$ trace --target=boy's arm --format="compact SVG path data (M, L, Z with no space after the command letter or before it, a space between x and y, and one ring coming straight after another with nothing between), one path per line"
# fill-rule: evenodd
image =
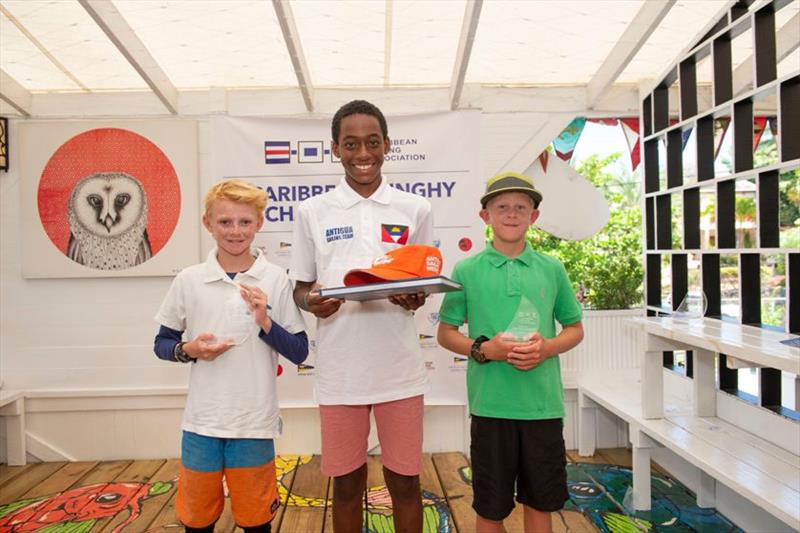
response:
M307 282L298 280L293 291L293 297L296 304L300 309L311 313L320 318L326 318L337 312L344 300L333 298L325 298L321 297L318 290L321 286L314 281Z
M456 326L446 323L440 322L437 335L437 340L441 346L458 354L470 356L474 339L466 336L461 333ZM487 360L496 361L503 361L508 360L513 351L514 347L520 343L504 339L502 331L489 340L481 344L481 351Z
M161 325L159 331L154 340L154 352L159 359L176 362L178 361L175 355L175 347L181 340L183 332Z
M259 333L260 339L274 348L279 353L295 364L298 365L304 362L308 354L308 337L304 330L294 334L289 332L276 322L272 320L272 326L269 332L265 332L262 328Z
M583 340L584 332L582 322L580 321L563 326L562 330L555 338L544 340L545 348L545 357L551 357L565 352L575 347Z

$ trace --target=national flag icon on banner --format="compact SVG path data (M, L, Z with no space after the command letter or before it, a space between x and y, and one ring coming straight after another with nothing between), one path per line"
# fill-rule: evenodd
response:
M265 141L264 145L265 155L265 164L286 164L290 163L290 141Z
M323 141L298 141L298 163L322 163L324 159Z
M409 236L409 230L408 226L391 224L381 224L381 230L382 242L402 244L406 244Z

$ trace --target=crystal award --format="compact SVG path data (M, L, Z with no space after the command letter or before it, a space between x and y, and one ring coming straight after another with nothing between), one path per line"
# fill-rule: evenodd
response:
M241 344L249 337L256 325L253 315L248 306L240 294L237 292L227 298L223 306L223 322L220 331L216 333L217 339L221 343L228 343L236 345Z
M504 333L505 338L521 342L529 340L533 335L539 331L540 321L540 317L539 313L532 302L524 296L522 296L518 307L514 317Z
M672 315L674 318L691 319L698 319L705 316L708 305L708 302L704 291L698 292L688 292L675 310Z

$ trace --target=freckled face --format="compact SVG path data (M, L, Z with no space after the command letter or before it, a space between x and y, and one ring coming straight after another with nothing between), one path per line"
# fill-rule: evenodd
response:
M250 248L256 234L263 224L264 220L263 215L252 206L227 200L218 200L213 203L208 213L203 216L203 223L217 243L219 252L236 257L250 253Z
M389 138L383 136L378 119L370 115L362 114L352 114L341 120L339 138L332 146L334 154L340 158L345 171L346 180L351 187L364 197L371 195L379 186L381 182L381 168L384 160L384 156L388 153L390 144Z

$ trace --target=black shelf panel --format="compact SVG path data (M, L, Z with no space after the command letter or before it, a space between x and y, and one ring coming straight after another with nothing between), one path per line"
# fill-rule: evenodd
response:
M658 139L653 139L644 143L644 157L645 189L645 193L656 192L659 190L659 174Z
M685 254L673 254L671 258L672 290L672 311L676 310L688 293L688 256Z
M779 94L780 104L780 116L779 120L781 135L781 161L788 161L800 158L800 76L795 76L780 84Z
M771 171L759 174L758 183L758 211L759 245L762 249L771 247L776 248L780 247L779 208L779 175L778 171Z
M787 272L788 276L787 308L788 314L788 332L796 334L800 334L800 306L793 302L800 302L800 253L789 253L788 258Z
M656 228L657 248L661 250L667 250L672 248L672 235L671 212L671 194L663 194L656 197Z
M754 15L754 29L755 51L754 55L755 63L755 86L761 86L776 79L777 75L777 66L775 20L774 5L770 3L757 11Z
M757 326L761 324L761 298L760 267L761 265L760 254L742 253L740 256L740 290L741 320L743 324L748 324Z
M682 151L683 147L682 134L682 130L670 130L667 135L667 159L666 163L667 173L667 187L669 188L681 186L683 183L682 160Z
M645 137L651 135L653 130L652 125L652 96L647 96L644 100L642 106L643 135Z
M735 180L717 182L717 248L736 248L735 219Z
M749 99L738 102L734 104L733 122L734 146L734 171L737 172L753 169L753 102Z
M680 116L681 120L686 120L697 114L698 110L697 99L697 89L696 58L693 56L681 62L679 67L680 93Z
M647 271L646 282L646 300L648 306L661 307L661 256L657 254L652 255L648 255L646 259L646 267Z
M700 218L700 189L696 187L684 190L683 195L683 225L684 241L683 246L687 249L699 249L701 245Z
M702 287L707 299L708 306L707 307L706 316L713 317L721 317L721 288L720 265L720 254L704 254L701 259L702 277Z

